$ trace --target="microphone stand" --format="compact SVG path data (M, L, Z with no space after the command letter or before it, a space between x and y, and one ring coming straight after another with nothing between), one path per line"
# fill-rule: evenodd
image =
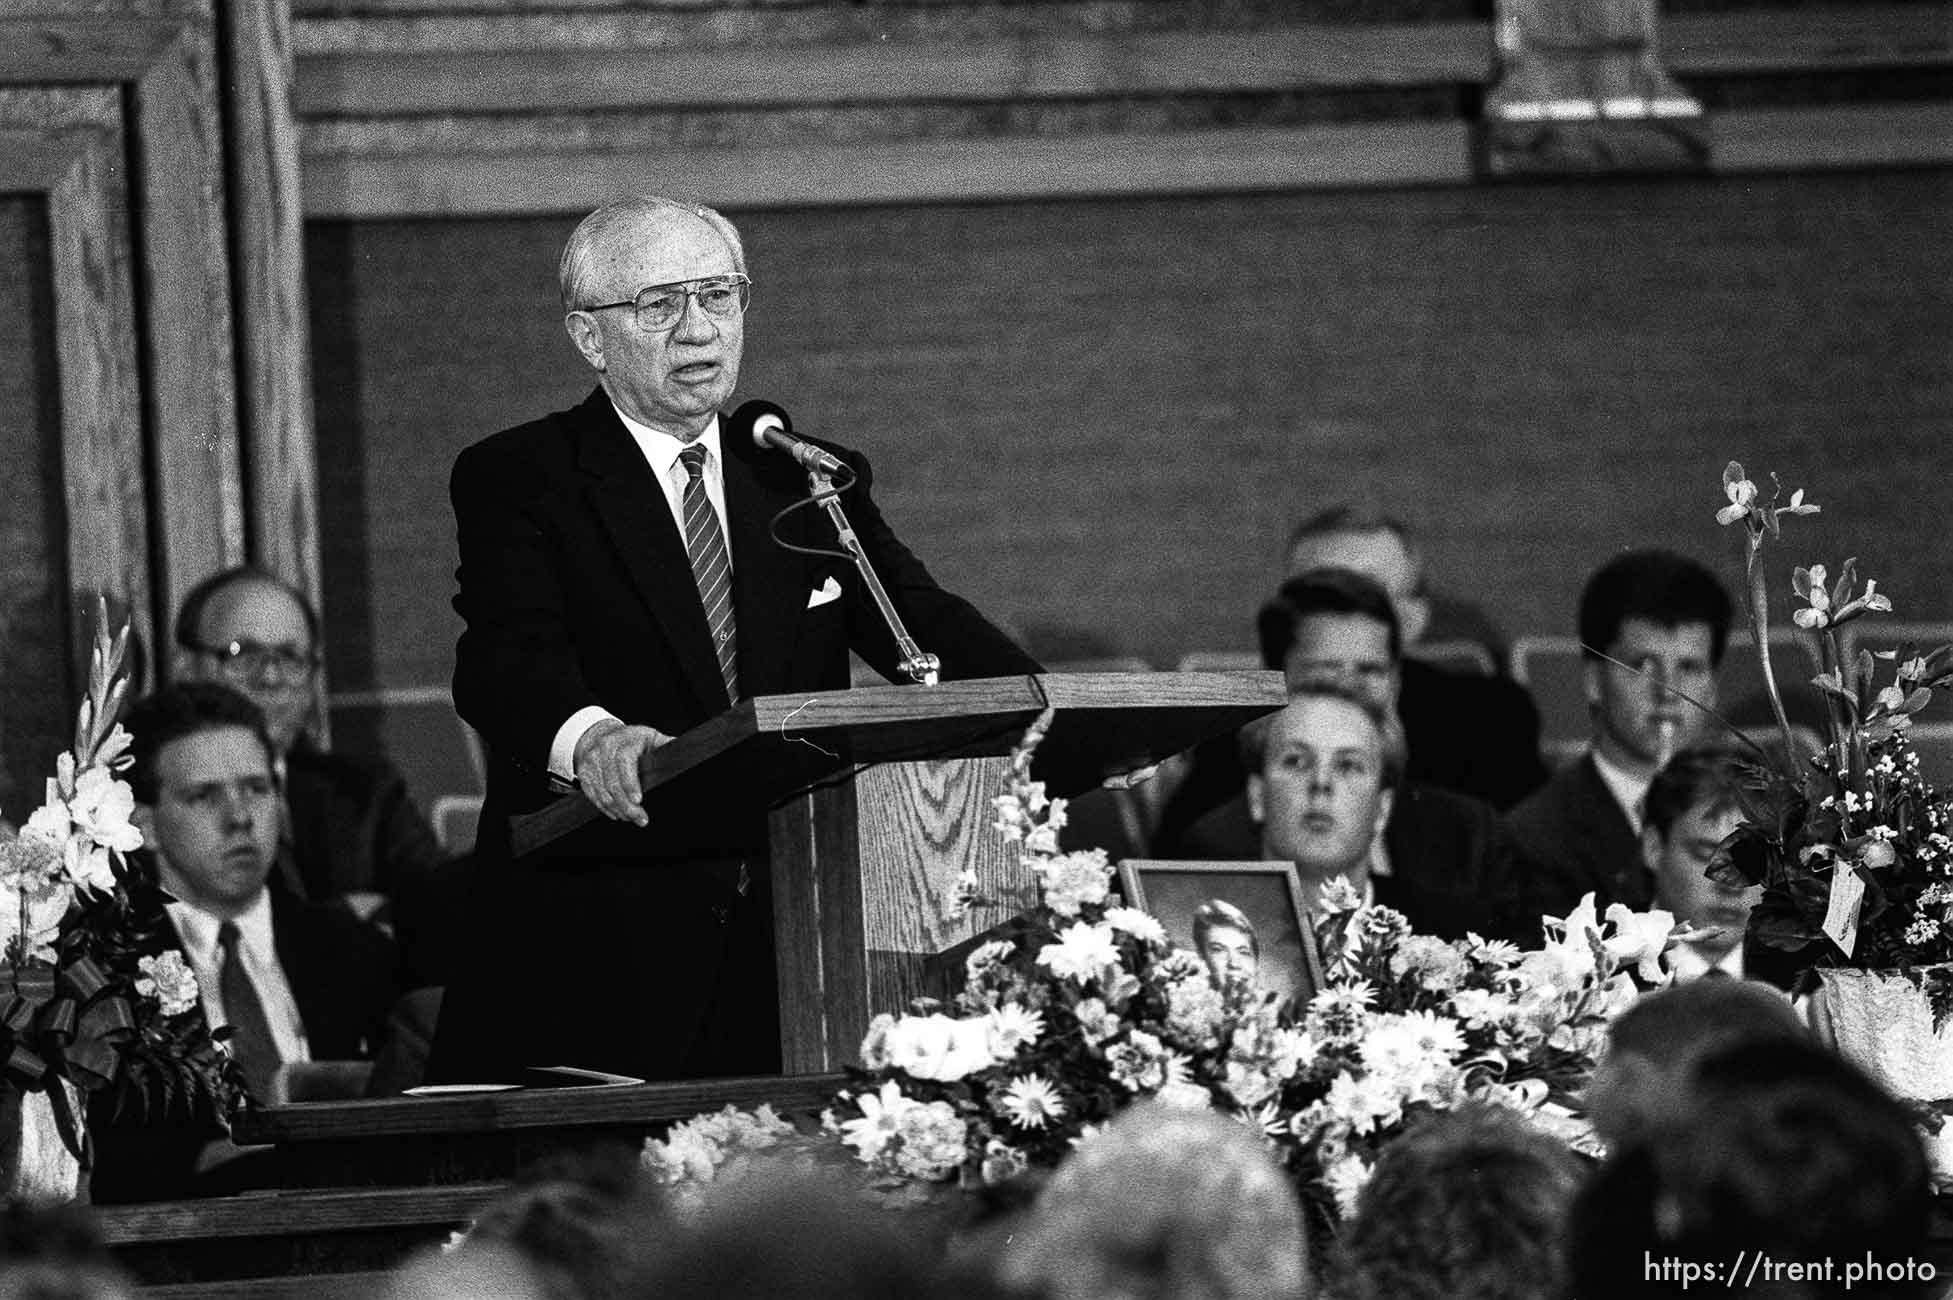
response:
M872 566L842 507L829 475L816 467L808 470L809 485L835 527L840 542L853 559L865 585L892 634L901 657L900 668L911 683L932 686L939 683L940 658L922 650L910 635Z

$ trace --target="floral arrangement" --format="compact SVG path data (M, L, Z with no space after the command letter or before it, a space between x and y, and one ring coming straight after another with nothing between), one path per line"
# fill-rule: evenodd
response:
M68 1094L113 1091L109 1118L137 1123L210 1124L228 1116L240 1095L237 1076L204 1022L196 978L171 940L158 885L126 855L142 846L142 833L132 822L134 792L117 774L128 767L130 736L116 721L126 693L126 629L111 642L105 632L106 610L99 605L87 694L80 707L72 750L60 754L43 802L12 838L0 843L0 1051L5 1086L21 1093L46 1092L61 1136L74 1156L85 1159L86 1129Z
M1731 883L1762 884L1763 898L1751 915L1750 932L1762 943L1798 954L1807 967L1838 966L1909 971L1926 989L1938 1024L1953 1016L1953 972L1920 969L1953 959L1953 796L1932 786L1907 740L1911 717L1928 703L1934 690L1953 685L1953 645L1844 656L1839 629L1871 613L1891 613L1892 603L1869 578L1859 590L1856 558L1845 560L1834 582L1823 563L1792 569L1793 623L1816 637L1821 671L1812 681L1825 702L1823 748L1816 756L1802 754L1784 712L1768 649L1769 583L1760 557L1766 541L1781 540L1782 519L1818 512L1798 490L1781 506L1782 486L1774 474L1768 500L1736 461L1722 475L1727 504L1716 515L1719 524L1745 524L1747 605L1766 689L1783 735L1780 753L1760 746L1742 822L1715 874Z
M1019 842L1041 889L1038 907L967 956L965 987L951 1006L928 1002L872 1020L852 1083L823 1117L823 1132L886 1183L992 1185L1056 1163L1125 1106L1146 1097L1233 1114L1263 1134L1332 1216L1348 1211L1381 1146L1420 1113L1486 1097L1515 1107L1577 1142L1585 1127L1566 1103L1591 1072L1607 1019L1636 996L1639 984L1666 980L1660 958L1674 925L1666 913L1595 912L1591 895L1570 917L1549 924L1546 945L1535 953L1474 937L1454 942L1413 934L1403 915L1344 894L1319 923L1327 984L1302 1008L1215 979L1198 955L1173 946L1157 918L1121 903L1103 852L1058 853L1054 830L1065 812L1028 773L1049 714L1034 725L1013 757L1009 790L995 800L1000 833ZM722 1113L647 1143L645 1163L662 1183L706 1180L756 1132L782 1137L773 1124L735 1123Z

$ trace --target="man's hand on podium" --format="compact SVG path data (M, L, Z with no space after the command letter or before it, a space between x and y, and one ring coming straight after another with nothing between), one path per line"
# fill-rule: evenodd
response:
M1143 784L1153 779L1160 770L1160 764L1152 764L1127 772L1110 774L1102 780L1102 788L1113 790L1129 789Z
M649 818L641 806L643 793L639 772L642 757L672 739L654 728L608 719L593 724L577 741L574 753L574 768L579 789L605 817L647 827Z

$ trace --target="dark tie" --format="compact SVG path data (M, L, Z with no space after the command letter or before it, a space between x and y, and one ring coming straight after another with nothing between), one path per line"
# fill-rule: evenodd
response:
M263 1004L245 967L239 949L240 932L234 922L226 920L220 924L217 941L223 958L219 975L219 995L232 1033L229 1046L255 1099L268 1104L272 1096L271 1087L281 1062Z
M686 544L729 702L739 699L736 663L736 632L732 610L730 561L719 521L704 487L706 448L695 443L684 448L678 457L689 475L682 498Z

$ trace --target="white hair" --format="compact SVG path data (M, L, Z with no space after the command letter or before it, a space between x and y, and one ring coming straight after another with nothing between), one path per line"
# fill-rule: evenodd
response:
M650 195L638 195L612 201L586 216L574 230L566 243L559 264L559 289L565 313L583 307L595 252L619 230L661 211L683 212L701 219L726 241L733 255L735 269L743 275L746 271L743 245L735 225L722 214L705 205Z

